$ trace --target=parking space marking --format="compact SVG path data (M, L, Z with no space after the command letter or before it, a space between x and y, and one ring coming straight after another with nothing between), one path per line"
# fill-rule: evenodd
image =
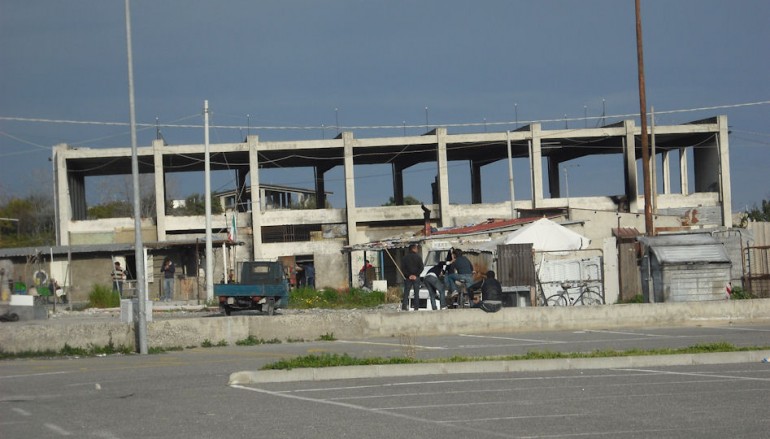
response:
M398 347L400 348L404 347L404 344L400 343L371 342L362 341L342 340L338 340L334 343L355 344L367 345L386 346ZM444 350L448 348L437 346L430 346L416 345L412 347L419 349L432 350Z
M560 341L556 341L537 339L530 339L510 337L496 336L492 336L469 334L458 334L458 336L470 338L496 339L502 340L518 341L530 343L551 344L560 344L566 342Z
M70 436L73 434L68 431L57 425L49 423L44 423L43 425L50 430L60 435L65 436Z
M608 334L629 335L647 337L655 337L672 338L672 336L663 334L654 334L639 332L612 331L608 330L586 330L582 332L593 333L604 333ZM679 337L688 337L686 336L676 336Z
M450 424L428 418L422 418L392 411L380 410L352 404L324 399L319 399L277 392L235 384L229 387L285 398L289 398L308 402L332 405L367 412L373 414L385 415L413 421L466 431L473 437L479 437L483 436L508 438L513 437L509 434L502 433L459 424Z
M31 413L23 409L14 407L12 410L13 411L23 416L31 416Z
M640 372L643 372L660 375L670 375L689 376L705 378L718 378L728 380L753 381L770 382L770 378L766 378L746 377L730 375L725 375L706 372L679 372L662 370L644 369L625 368L621 369L612 369L617 370Z

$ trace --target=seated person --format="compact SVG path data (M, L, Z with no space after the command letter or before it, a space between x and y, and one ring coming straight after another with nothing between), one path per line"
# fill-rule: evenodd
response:
M445 278L445 286L449 296L451 297L456 295L458 288L456 281L460 280L465 282L466 286L470 285L473 279L474 270L472 264L468 258L464 256L462 250L454 248L452 252L453 258L446 266L446 272L449 273Z
M469 287L470 291L481 290L481 298L478 294L472 295L473 299L470 307L481 307L483 302L488 301L495 301L499 302L501 299L502 291L502 287L495 277L495 272L490 269L483 278Z

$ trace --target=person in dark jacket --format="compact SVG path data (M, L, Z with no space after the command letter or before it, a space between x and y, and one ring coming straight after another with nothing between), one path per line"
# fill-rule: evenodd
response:
M471 285L473 278L473 265L468 258L464 256L461 249L453 249L453 258L448 268L447 266L447 273L452 272L445 277L445 285L449 296L453 296L457 292L458 288L455 281L461 280L465 281L466 287Z
M409 293L412 288L414 291L413 308L415 311L419 310L419 298L420 276L424 267L423 261L421 257L418 253L420 247L416 244L410 244L408 254L401 259L401 271L404 278L404 288L401 309L404 311L408 310L409 298Z
M499 302L501 299L502 291L502 287L499 281L495 277L495 272L490 270L486 274L486 276L469 287L469 291L475 291L480 289L481 297L477 298L478 295L475 295L470 307L481 307L484 301L488 301Z

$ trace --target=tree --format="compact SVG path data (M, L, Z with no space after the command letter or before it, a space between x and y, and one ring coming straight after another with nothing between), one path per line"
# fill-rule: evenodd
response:
M0 221L0 246L5 248L31 246L47 244L52 245L54 241L54 212L51 197L44 194L34 194L23 198L11 198L4 205L0 205L0 218L6 218L11 219Z
M749 221L766 222L770 222L770 200L762 200L760 208L755 204L752 208L744 212L742 216L741 222L741 226L744 228Z
M410 195L406 195L403 201L403 205L418 205L422 204L421 201ZM387 203L383 204L383 206L394 206L396 205L395 196L390 196L389 199Z

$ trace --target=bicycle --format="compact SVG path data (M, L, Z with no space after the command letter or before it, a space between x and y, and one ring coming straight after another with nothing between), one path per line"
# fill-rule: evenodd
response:
M603 305L604 301L603 297L595 287L589 287L585 281L579 285L579 293L577 297L573 299L568 290L573 287L571 284L565 282L561 284L562 291L547 298L546 301L547 306L574 306L578 304L588 306Z

